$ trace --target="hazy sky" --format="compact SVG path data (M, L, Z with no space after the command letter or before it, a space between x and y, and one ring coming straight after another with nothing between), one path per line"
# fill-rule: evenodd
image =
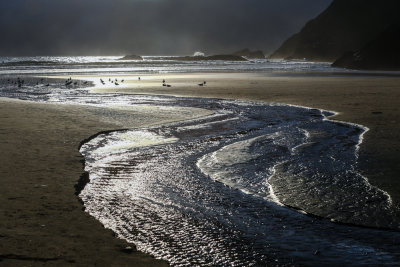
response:
M158 54L170 55L179 54L191 54L195 51L202 51L208 54L229 53L242 48L260 49L267 53L272 52L288 37L301 29L308 20L315 17L330 4L333 0L0 0L0 55L108 55L137 54L143 55Z

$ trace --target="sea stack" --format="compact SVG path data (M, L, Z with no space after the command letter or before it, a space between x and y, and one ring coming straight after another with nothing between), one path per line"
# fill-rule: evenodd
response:
M238 51L232 54L234 55L244 57L250 59L265 59L265 56L263 52L259 50L255 51L251 51L247 48L244 49L239 51Z
M127 55L123 57L118 60L142 60L144 59L140 56L136 55Z

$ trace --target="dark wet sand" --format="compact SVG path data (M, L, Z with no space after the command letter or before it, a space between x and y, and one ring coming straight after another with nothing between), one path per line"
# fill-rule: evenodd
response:
M95 115L95 109L57 105L48 105L5 100L0 98L0 145L1 157L0 172L1 182L0 193L1 197L0 228L0 266L7 266L62 266L68 264L75 266L162 266L167 264L142 253L125 249L129 244L114 237L112 232L103 228L101 224L82 210L82 206L75 194L74 186L83 172L82 157L78 151L79 142L95 133L103 130L120 128L118 125L103 122ZM165 119L161 116L154 121ZM141 114L133 114L139 118Z
M103 118L91 109L73 106L47 105L0 99L0 145L1 157L0 172L1 182L0 245L0 264L13 266L24 265L49 265L72 263L76 265L127 266L149 266L160 265L164 263L138 252L127 253L122 250L129 244L116 238L98 222L82 211L82 206L75 195L74 187L83 171L82 158L78 151L78 145L84 139L100 131L129 127L135 125L116 125ZM175 74L165 76L172 87L162 87L158 75L143 77L141 85L134 81L125 88L112 89L106 88L101 91L116 91L128 93L145 93L209 97L245 99L293 104L338 111L337 119L364 125L371 129L365 136L365 140L361 147L361 161L367 168L367 175L371 183L389 192L397 202L400 198L400 181L399 177L400 165L400 78L380 77L310 77L266 77L260 74ZM204 88L196 85L203 80L207 80L207 84ZM159 118L154 117L154 122L165 120L161 113ZM132 76L132 81L138 79Z

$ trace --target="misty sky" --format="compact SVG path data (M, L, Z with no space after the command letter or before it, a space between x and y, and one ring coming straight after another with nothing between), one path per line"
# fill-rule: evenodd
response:
M195 51L202 51L208 54L229 53L246 47L261 50L268 54L278 47L285 39L302 28L307 21L315 17L330 4L333 0L0 0L0 56L35 55L118 55L129 54L152 55L176 55L191 54Z

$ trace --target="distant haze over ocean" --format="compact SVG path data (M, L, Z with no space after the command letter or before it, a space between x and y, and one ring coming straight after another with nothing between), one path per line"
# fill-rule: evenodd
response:
M197 1L177 0L154 0L150 1L138 0L88 0L84 1L72 0L60 0L56 1L40 0L32 1L22 0L0 1L0 35L2 40L0 44L0 56L74 55L123 55L128 54L151 55L189 55L196 51L202 51L208 54L227 53L248 47L253 50L263 50L267 55L277 48L290 35L300 30L306 21L315 17L330 4L332 0L220 0L216 1L208 0Z

